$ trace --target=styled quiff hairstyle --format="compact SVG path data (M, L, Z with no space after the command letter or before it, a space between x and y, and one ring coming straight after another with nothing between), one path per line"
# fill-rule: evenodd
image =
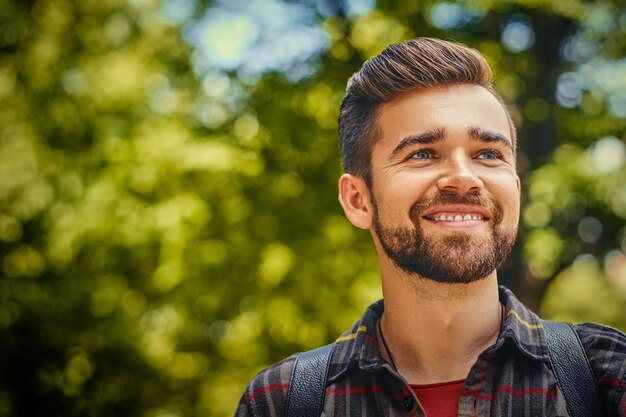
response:
M478 51L458 43L431 38L417 38L405 42L390 45L378 55L365 62L359 71L352 75L347 84L346 93L340 108L339 123L339 133L341 140L342 159L345 172L362 177L368 186L372 186L371 159L372 148L381 132L377 124L377 110L381 104L388 102L409 91L446 85L465 84L482 86L494 95L502 104L508 119L514 150L516 145L515 128L510 115L502 99L495 90L492 83L492 71L485 59Z

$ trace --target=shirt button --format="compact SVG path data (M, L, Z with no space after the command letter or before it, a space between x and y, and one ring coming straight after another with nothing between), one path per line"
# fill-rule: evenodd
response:
M403 404L406 410L409 410L413 408L414 402L413 397L409 396L406 396L403 400Z

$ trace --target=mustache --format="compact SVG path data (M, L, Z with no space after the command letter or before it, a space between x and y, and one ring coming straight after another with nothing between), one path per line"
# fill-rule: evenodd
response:
M420 200L412 206L409 213L411 218L415 221L421 217L421 213L432 208L440 205L451 204L474 205L486 209L492 214L492 218L495 224L501 223L502 217L502 209L501 205L492 199L486 197L479 193L458 194L453 192L444 192L439 193L433 197Z

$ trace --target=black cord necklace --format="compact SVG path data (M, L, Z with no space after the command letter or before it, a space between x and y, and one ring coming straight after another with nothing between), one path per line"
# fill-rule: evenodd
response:
M390 360L392 366L395 371L398 372L393 356L384 336L381 325L382 316L377 322L377 328L384 346L386 352ZM504 322L505 313L506 309L504 305L501 304L501 310L500 323L499 334L501 333L503 328Z
M501 311L500 326L498 335L500 335L502 332L504 326L504 322L506 314L506 307L503 305L505 304L500 304L501 306Z
M393 368L397 373L398 371L394 361L393 357L385 339L384 335L382 331L381 323L382 315L381 317L377 322L378 331L380 335L383 345L388 356L391 362L391 364Z

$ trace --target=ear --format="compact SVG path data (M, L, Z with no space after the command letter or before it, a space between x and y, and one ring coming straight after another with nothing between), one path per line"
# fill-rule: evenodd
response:
M372 211L370 203L370 196L369 189L364 180L360 177L345 173L341 176L338 183L339 193L339 201L343 209L346 216L353 225L362 229L369 229L372 223Z

